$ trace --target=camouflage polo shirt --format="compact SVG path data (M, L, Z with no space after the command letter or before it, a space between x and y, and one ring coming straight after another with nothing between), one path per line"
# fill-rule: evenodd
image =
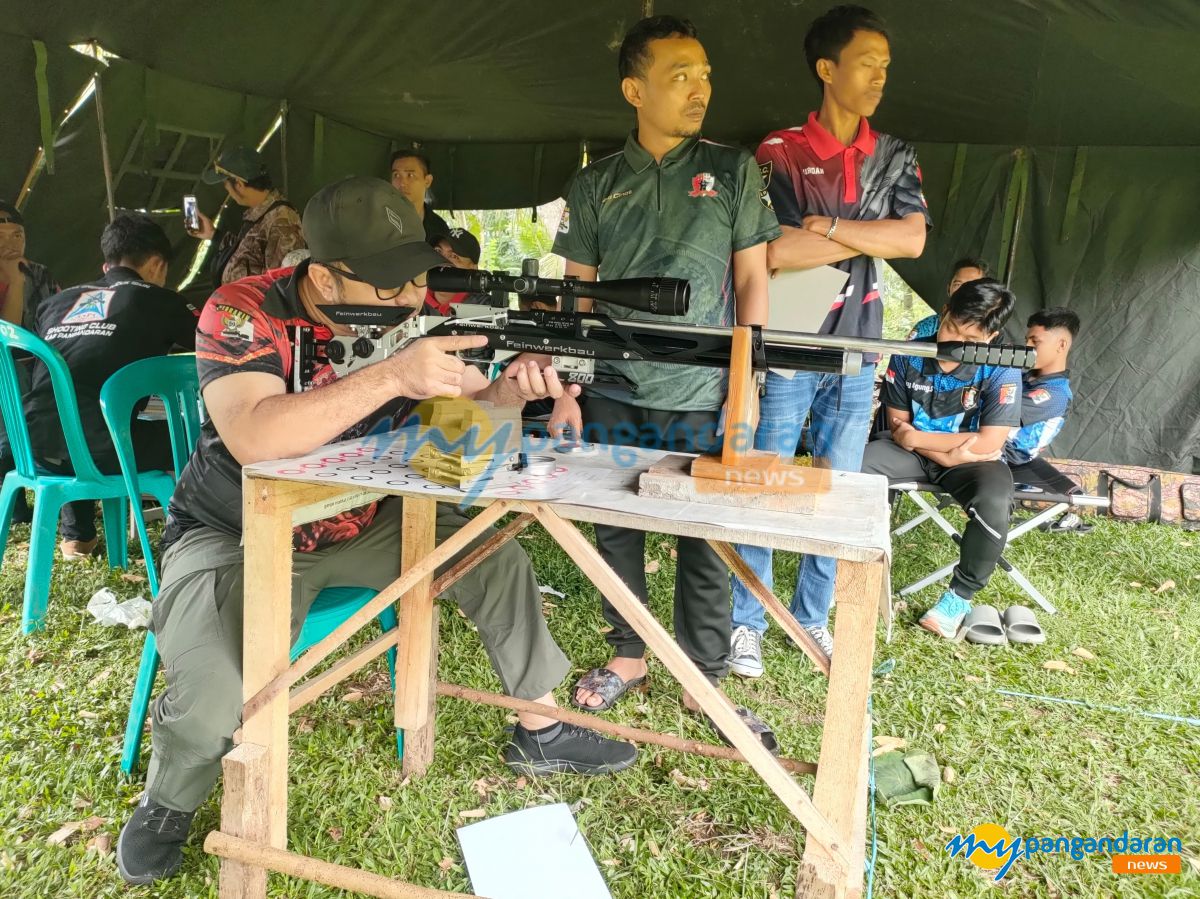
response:
M578 174L569 193L552 251L578 264L597 266L599 280L661 276L688 279L692 285L689 313L681 317L656 316L598 302L594 310L618 318L729 326L734 322L733 253L776 239L781 233L756 162L749 152L699 139L686 139L658 162L637 142L636 131L628 137L623 151L594 162ZM596 384L587 391L647 408L682 411L717 411L725 399L725 371L717 369L644 362L607 363L638 386L632 396L618 384Z
M283 258L291 251L305 247L300 215L292 205L286 202L278 190L272 190L262 202L244 212L242 228L238 233L222 233L220 252L233 251L221 272L220 283L225 284L281 267Z

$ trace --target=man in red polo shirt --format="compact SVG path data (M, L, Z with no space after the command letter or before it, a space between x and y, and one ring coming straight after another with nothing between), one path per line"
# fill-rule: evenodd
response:
M890 61L889 39L882 21L871 11L857 6L838 6L814 21L805 38L805 56L823 95L820 110L809 114L806 124L768 134L756 153L783 235L768 246L769 269L807 269L830 264L847 273L847 281L827 314L820 333L879 339L883 320L878 258L919 257L930 224L914 149L899 139L872 130L867 121L881 101ZM792 456L802 429L811 412L810 432L815 464L839 470L859 471L869 426L875 360L868 359L857 376L799 372L792 379L769 372L754 446ZM834 644L827 628L836 564L831 558L805 556L790 611L829 654ZM767 626L762 607L735 578L730 669L741 676L756 677L762 674L761 637ZM738 547L746 562L769 587L772 583L771 550L754 547Z

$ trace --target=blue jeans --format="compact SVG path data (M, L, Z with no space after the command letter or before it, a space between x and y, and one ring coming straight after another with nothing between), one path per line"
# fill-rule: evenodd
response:
M801 432L811 410L808 441L816 464L832 469L859 472L871 419L874 366L865 364L860 375L845 377L827 373L797 372L792 380L768 371L754 448L777 452L786 460L794 456ZM807 555L803 559L790 611L802 626L825 626L833 596L836 559ZM745 626L762 633L768 628L764 608L736 577L732 577L732 626ZM738 552L769 590L773 587L772 550L762 547L738 545Z

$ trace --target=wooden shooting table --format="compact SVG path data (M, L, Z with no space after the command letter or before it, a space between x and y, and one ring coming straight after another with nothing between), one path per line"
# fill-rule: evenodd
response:
M405 731L404 772L420 777L434 755L435 701L438 694L538 713L685 752L744 762L754 769L807 831L797 897L859 897L863 886L869 753L867 707L878 612L888 607L890 541L885 479L870 475L834 473L808 515L637 497L638 477L667 454L626 448L563 457L555 472L543 477L498 476L472 504L483 508L459 533L435 547L436 502L464 502L462 492L431 484L409 469L405 449L394 435L331 446L303 459L248 466L244 471L245 612L244 629L244 719L236 747L225 757L221 828L207 835L205 850L220 857L220 895L226 899L263 899L268 869L377 897L457 896L287 851L288 716L394 646L398 646L394 723ZM593 583L622 613L664 665L732 742L734 749L615 725L603 718L437 683L437 594L534 521L539 522ZM830 680L818 764L773 758L737 716L728 698L704 678L667 631L634 596L572 522L607 524L708 540L781 626ZM289 664L293 525L319 519L384 493L403 496L402 576L319 643ZM785 608L742 563L734 542L836 557L837 651L831 663ZM316 676L305 676L389 604L398 603L399 627L365 644ZM512 512L512 518L450 570L434 572ZM811 799L792 774L816 772Z

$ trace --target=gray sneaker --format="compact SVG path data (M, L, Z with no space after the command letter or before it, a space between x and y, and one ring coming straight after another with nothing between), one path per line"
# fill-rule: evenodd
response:
M827 628L823 626L805 626L804 629L818 644L828 657L832 656L834 645L833 637Z
M746 626L740 626L734 629L731 639L730 669L733 673L745 678L758 678L765 672L762 657L762 634Z

